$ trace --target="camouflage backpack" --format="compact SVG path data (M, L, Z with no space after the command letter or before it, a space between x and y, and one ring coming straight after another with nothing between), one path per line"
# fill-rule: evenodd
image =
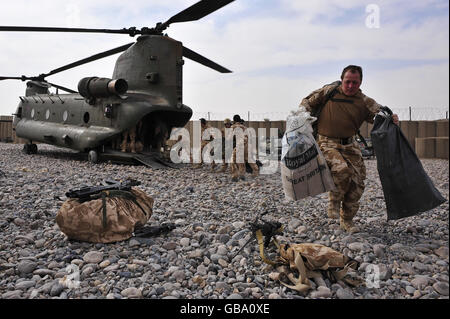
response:
M63 233L67 235L69 239L99 243L107 243L125 240L131 237L136 227L145 225L152 213L153 199L144 192L134 187L129 190L106 190L98 193L89 200L83 201L76 198L70 198L63 203L58 212L56 218L56 222Z

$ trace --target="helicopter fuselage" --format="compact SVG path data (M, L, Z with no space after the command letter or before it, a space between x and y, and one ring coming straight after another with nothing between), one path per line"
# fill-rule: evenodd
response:
M17 136L25 139L74 149L85 152L91 149L95 149L106 144L113 139L120 138L121 133L136 125L139 121L143 120L144 129L147 133L152 131L159 121L166 125L168 130L173 127L184 126L192 114L192 110L183 104L181 108L170 106L164 98L138 93L128 93L124 96L97 99L95 104L91 105L85 98L78 94L39 94L26 97L22 97L14 121L14 126ZM146 146L151 146L148 139Z
M25 139L74 149L85 152L114 144L114 140L120 139L122 133L139 125L143 145L145 150L158 149L164 143L173 127L182 127L187 123L192 115L192 110L182 103L182 43L165 36L140 36L136 43L126 50L117 60L112 79L124 79L129 86L125 94L115 94L107 97L85 96L78 94L28 94L22 97L15 116L14 125L17 136Z
M132 153L161 151L173 127L184 127L192 115L192 110L183 103L182 67L184 63L183 57L222 73L230 73L231 71L190 49L163 33L171 24L198 20L233 2L235 0L201 0L174 15L164 22L159 22L153 27L112 29L11 26L0 26L0 31L17 32L67 32L90 33L125 34L133 37L140 34L136 41L105 51L35 76L0 76L0 80L28 80L26 92L17 109L13 124L17 136L29 140L24 146L25 153L32 154L37 153L36 141L88 152L88 159L95 163L101 152L110 147L109 153ZM123 52L116 61L112 78L86 77L79 81L77 91L49 82L44 78L118 53ZM50 94L48 90L51 86L72 94ZM145 164L147 159L137 156L132 157L139 157L139 161Z

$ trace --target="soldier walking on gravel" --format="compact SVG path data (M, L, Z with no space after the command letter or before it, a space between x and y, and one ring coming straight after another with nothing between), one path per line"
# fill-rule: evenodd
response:
M343 69L341 76L341 82L326 85L322 88L314 91L301 101L300 106L304 106L309 112L318 107L324 105L318 120L318 144L326 160L336 186L336 191L329 192L328 216L335 219L340 218L340 227L349 232L359 232L358 227L354 225L353 219L359 208L359 202L364 190L364 181L366 177L366 170L360 149L354 137L364 121L373 123L375 115L379 112L381 106L375 100L364 95L359 88L361 84L363 75L361 66L349 65ZM393 117L394 123L398 125L398 117L395 113Z

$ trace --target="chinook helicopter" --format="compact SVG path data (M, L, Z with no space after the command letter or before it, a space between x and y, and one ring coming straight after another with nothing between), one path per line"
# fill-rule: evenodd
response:
M127 34L132 37L139 35L136 41L69 64L37 76L0 76L0 80L16 80L27 81L25 96L20 96L20 102L14 115L13 126L17 136L26 140L23 151L27 154L36 154L37 146L34 142L40 142L79 151L86 154L89 161L96 164L99 160L125 161L133 161L157 168L165 166L173 166L161 156L161 150L169 136L172 128L185 126L192 116L192 109L182 102L182 67L184 63L183 56L222 73L230 73L231 71L189 49L163 32L170 24L198 20L235 0L202 0L173 16L164 23L158 22L154 28L92 29L48 27L0 26L0 31L41 32L73 32ZM54 74L122 52L118 58L111 78L87 77L81 79L78 84L78 92L47 81L46 78ZM50 93L51 86L57 89L56 94ZM58 89L69 93L58 95Z

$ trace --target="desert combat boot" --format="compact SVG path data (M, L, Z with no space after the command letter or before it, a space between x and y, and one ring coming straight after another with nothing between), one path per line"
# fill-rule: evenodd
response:
M341 217L340 218L340 228L348 232L349 233L356 233L360 231L359 229L354 223L350 218L350 220L346 220Z
M338 219L340 215L340 209L341 203L340 201L330 200L328 206L328 211L327 209L328 216L329 218L334 219Z

